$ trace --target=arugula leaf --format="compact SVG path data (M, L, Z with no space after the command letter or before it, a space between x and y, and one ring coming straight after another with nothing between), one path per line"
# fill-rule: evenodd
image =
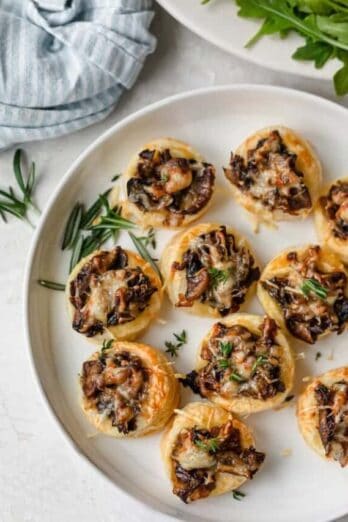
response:
M334 56L334 50L332 46L324 42L313 42L307 39L307 42L303 47L299 47L291 57L296 60L312 61L315 63L315 67L319 69L323 67L330 58Z
M292 58L298 60L313 61L316 68L322 68L329 59L336 58L343 62L343 66L336 72L333 79L336 93L340 95L348 94L348 6L345 1L329 0L235 0L239 8L238 15L244 18L263 19L263 23L255 35L247 42L246 47L252 47L261 37L278 33L282 37L286 36L289 31L295 31L307 40L305 45L300 47L294 52Z

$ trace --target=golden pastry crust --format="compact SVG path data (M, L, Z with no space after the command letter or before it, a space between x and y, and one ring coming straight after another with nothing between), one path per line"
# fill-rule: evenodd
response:
M221 320L213 326L203 340L198 351L196 369L191 376L199 394L226 409L241 415L245 415L273 408L282 403L290 393L293 385L295 365L292 351L284 334L272 319L256 315L246 314L235 314ZM213 380L219 385L217 390L212 389ZM219 381L214 380L217 371L219 375ZM242 358L243 350L246 355Z
M257 295L266 313L293 336L313 345L318 339L334 331L340 333L347 327L348 313L348 274L343 264L336 254L325 248L318 245L308 245L300 247L288 248L271 260L266 266L257 285ZM283 298L283 306L280 304ZM315 286L313 292L313 281Z
M322 189L320 196L315 207L314 218L318 237L325 246L337 254L345 264L348 264L348 232L345 234L344 227L348 230L348 177L344 177L336 180ZM336 218L340 221L340 228L335 232ZM328 208L324 208L329 204L332 214L332 219L328 214Z
M270 126L256 132L250 136L239 146L231 157L231 165L224 170L234 197L239 203L262 222L271 224L277 221L308 217L317 199L322 176L322 168L319 160L309 143L291 129L281 126ZM245 180L249 179L249 175L238 178L239 169L246 170L249 158L248 154L259 146L260 140L271 140L270 148L275 150L275 143L279 141L278 161L274 161L274 167L267 166L262 172L270 174L272 168L275 178L270 186L267 182L260 184L245 185ZM277 193L273 193L274 201L266 195L265 187L277 187ZM278 196L281 189L285 198L281 203ZM263 198L267 198L267 204L263 204ZM254 162L252 171L250 175L254 176ZM258 154L256 164L262 156ZM302 173L303 177L298 177L298 173ZM292 155L296 155L295 163ZM284 145L286 150L282 151Z
M146 330L150 323L158 314L161 306L163 295L162 284L159 277L153 269L143 258L131 251L116 247L110 251L100 250L95 251L80 261L74 268L69 276L66 287L66 299L69 315L74 329L83 334L94 343L99 343L103 340L113 338L120 340L134 340ZM140 274L139 295L143 290L144 302L132 313L135 318L129 321L124 317L133 301L140 300L130 295L126 298L130 303L123 310L123 319L115 325L108 318L108 313L112 313L115 300L119 299L117 292L121 292L120 298L124 299L122 286L118 281L128 269L131 277L137 277L137 270ZM80 307L79 300L84 294L82 283L78 283L78 276L85 271L89 267L87 297L87 304ZM94 271L102 277L94 279L93 287L94 291L92 299L90 282L94 276ZM118 264L117 256L127 260ZM111 267L107 269L107 262ZM120 309L122 303L117 307ZM97 263L97 267L93 268Z
M247 240L232 228L214 223L197 224L185 231L174 236L165 248L161 257L161 271L165 280L164 286L173 305L178 306L186 311L197 315L217 318L242 308L254 293L256 282L260 273L255 255ZM219 302L214 307L206 298L204 303L200 298L193 299L189 304L186 300L187 286L186 269L181 270L174 268L183 262L184 254L190 249L195 249L201 236L206 237L211 234L216 234L220 236L222 232L223 237L220 243L226 241L226 236L233 235L235 247L239 250L236 258L238 263L243 263L248 272L240 283L246 283L241 291L243 294L237 302L232 299L232 290L236 291L236 281L231 279L231 288L223 295L223 299L230 299L229 308L224 311L219 311ZM230 280L223 281L225 273L228 277L233 276L233 270L228 265L232 258L228 254L227 259L214 261L211 257L211 265L209 269L204 268L205 277L209 278L208 290L217 282L215 292L218 300L220 290L224 294L225 285L230 284ZM220 273L223 275L221 283L214 277ZM205 275L208 269L209 276Z
M174 486L176 481L175 462L172 456L178 441L178 438L183 431L192 429L212 431L215 428L220 428L230 423L234 429L239 430L241 446L244 449L254 448L254 439L251 432L248 427L229 412L218 406L204 402L188 403L183 409L177 410L175 415L167 426L163 434L161 442L161 455L169 478ZM216 483L207 496L215 496L220 495L238 488L247 480L247 477L225 472L216 471L214 478ZM264 458L264 454L258 453L258 465L260 466ZM188 502L196 499L184 499L182 500Z
M187 144L172 138L159 138L143 146L133 158L122 176L122 192L121 197L122 215L144 228L152 227L159 228L173 228L184 227L205 213L210 203L213 192L215 179L215 168L210 164L206 163L200 154ZM169 162L165 159L161 160L161 177L158 172L155 176L157 180L155 192L151 192L157 202L161 199L162 203L157 205L151 204L147 210L144 206L145 197L142 191L138 192L139 196L139 205L130 199L130 192L140 190L140 185L135 188L135 184L140 178L138 172L138 166L141 159L140 154L146 153L154 150L157 158L162 154L166 154L168 150L171 157ZM179 212L172 211L170 207L173 195L183 198L188 189L192 191L191 197L187 196L187 203L188 207ZM180 164L175 160L179 158L183 160ZM190 164L190 160L194 160L195 162Z
M299 398L297 408L297 417L300 431L306 443L323 458L330 461L340 459L334 459L330 451L326 452L319 430L320 420L319 415L325 415L326 407L318 404L316 393L316 389L324 385L323 390L325 394L325 387L329 389L334 385L345 383L346 388L345 392L346 396L345 408L347 408L348 402L348 397L347 393L348 387L348 367L344 367L331 370L315 378L306 388ZM348 453L346 449L346 455L342 454L342 459L341 466L348 466ZM326 421L323 418L322 422Z
M84 363L80 380L82 391L81 406L88 420L99 431L107 435L117 438L131 438L140 437L161 430L173 413L179 402L179 387L171 364L161 351L145 344L122 341L110 341L105 349L95 353ZM128 402L121 403L126 395L131 404L135 404L135 414L126 410ZM106 389L111 395L111 403L114 409L108 410L108 398L102 397ZM128 372L126 381L121 374L122 370ZM142 389L138 383L142 379ZM120 408L115 410L115 404ZM114 426L112 421L114 415ZM99 362L104 359L104 363ZM102 380L100 384L100 374Z

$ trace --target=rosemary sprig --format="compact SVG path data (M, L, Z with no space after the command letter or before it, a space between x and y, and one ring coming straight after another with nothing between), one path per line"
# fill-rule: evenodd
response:
M233 498L238 501L241 501L246 495L246 494L238 490L233 490L235 491L232 491Z
M12 215L21 220L26 220L32 228L34 228L31 222L27 216L28 208L30 205L36 212L40 213L39 209L37 208L32 199L32 195L35 183L36 176L35 173L35 163L31 165L27 179L24 179L21 168L21 151L19 148L15 153L13 161L13 166L15 178L18 186L23 196L21 200L16 194L14 190L11 186L8 191L0 188L0 215L4 222L7 223L6 215L8 214Z
M102 198L98 197L98 198L86 211L83 215L81 220L81 224L80 225L82 229L88 229L88 228L98 216L100 213L104 201ZM109 189L103 193L102 196L106 199L112 189Z
M82 258L82 251L83 243L84 239L82 235L78 235L78 236L73 246L72 255L70 260L69 271L70 273L72 270L75 266Z
M219 450L220 443L218 438L212 438L210 439L209 439L205 442L199 439L194 440L194 444L201 449L202 449L208 452L215 453Z
M141 238L136 236L131 232L127 232L132 240L134 245L141 257L146 261L147 261L157 274L162 282L163 282L163 278L159 268L155 261L149 253Z
M83 213L83 207L80 203L76 203L71 212L68 219L64 232L62 244L62 250L68 249L72 247L75 243L80 230L80 226Z
M38 212L39 211L32 199L32 195L36 177L35 167L35 163L33 161L30 167L28 176L26 181L24 180L21 168L22 149L17 149L14 156L13 163L13 168L15 177L18 185L23 194L24 199L23 202L27 205L29 205Z
M173 333L173 335L177 342L167 341L165 341L165 345L167 349L165 351L171 355L173 357L177 357L179 349L185 344L187 343L187 335L186 330L182 330L181 334Z
M325 300L327 297L328 292L326 288L322 286L319 282L312 278L305 280L301 287L301 290L305 296L308 296L310 292L314 293L316 295L321 299Z
M65 291L65 285L60 283L55 282L41 279L39 279L38 282L40 285L46 288L53 289L51 290Z

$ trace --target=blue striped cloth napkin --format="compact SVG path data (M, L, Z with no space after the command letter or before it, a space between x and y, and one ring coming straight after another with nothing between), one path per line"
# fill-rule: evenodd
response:
M151 0L0 0L0 150L17 143L54 137L75 131L105 118L113 109L123 91L132 87L148 54L155 50L156 40L148 31L153 15Z

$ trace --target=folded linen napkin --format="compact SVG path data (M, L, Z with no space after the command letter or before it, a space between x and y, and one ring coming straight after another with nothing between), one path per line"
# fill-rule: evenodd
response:
M123 91L132 87L148 54L155 50L156 40L148 31L153 15L151 0L0 0L0 150L17 143L54 137L75 131L105 118L113 109Z

